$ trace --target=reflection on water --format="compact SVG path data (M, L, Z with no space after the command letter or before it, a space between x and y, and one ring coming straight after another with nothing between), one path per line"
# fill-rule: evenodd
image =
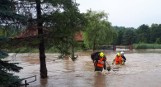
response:
M125 65L124 66L120 66L119 71L110 71L110 73L106 75L101 75L95 76L94 67L90 57L91 52L90 51L77 53L79 57L76 61L73 61L69 58L62 59L58 59L58 54L46 54L47 67L48 71L48 78L46 79L40 79L39 76L39 59L38 54L29 54L31 55L25 54L17 54L16 57L13 62L17 62L21 63L19 65L23 67L24 69L19 72L21 73L14 73L22 78L28 77L30 76L37 75L37 81L30 84L29 87L160 87L161 83L160 78L161 80L161 57L160 59L161 53L160 55L161 50L134 50L132 51L126 51L125 54L127 61ZM112 67L111 63L117 52L113 51L104 51L107 57L107 60L110 64ZM13 60L11 53L8 59L9 60ZM144 80L146 84L141 84ZM128 84L125 83L128 82Z
M95 75L94 82L94 87L106 87L106 76L104 75L100 72L94 72L98 75Z
M43 87L47 87L48 83L48 79L40 79L41 86Z

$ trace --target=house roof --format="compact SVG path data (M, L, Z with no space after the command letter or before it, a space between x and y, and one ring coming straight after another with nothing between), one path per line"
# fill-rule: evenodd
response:
M34 37L38 35L38 31L36 26L32 26L34 27L29 27L22 32L18 35L14 38L22 39L30 37Z
M18 39L25 39L30 37L34 37L38 36L38 30L36 26L37 25L32 25L34 26L31 26L26 29L18 35L15 37L13 38ZM81 42L83 41L83 34L80 30L79 32L76 32L74 38L76 41Z

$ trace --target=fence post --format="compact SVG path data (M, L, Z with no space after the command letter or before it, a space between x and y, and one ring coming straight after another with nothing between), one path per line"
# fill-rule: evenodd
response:
M113 45L113 50L116 51L116 45Z
M25 80L25 87L27 87L27 80Z
M133 48L133 46L131 45L129 45L129 50L132 50Z

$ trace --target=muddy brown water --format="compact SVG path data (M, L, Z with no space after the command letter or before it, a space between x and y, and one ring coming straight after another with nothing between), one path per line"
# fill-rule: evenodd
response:
M12 61L10 62L18 62L20 67L21 66L24 68L19 72L21 73L14 73L19 76L21 77L19 78L25 78L31 76L36 75L36 81L29 84L27 87L161 87L161 50L134 50L132 51L125 51L125 55L127 59L127 61L125 65L121 66L120 67L118 71L113 71L107 72L104 76L104 74L94 72L94 69L93 64L90 57L91 51L82 52L76 53L79 56L76 61L72 61L70 58L60 59L57 58L59 54L55 53L51 54L47 53L46 56L46 61L48 73L48 78L46 79L40 79L39 72L39 58L38 54L33 53L29 53L19 54L15 55L14 53L10 53L10 55L7 59ZM111 64L114 57L115 57L116 51L103 51L106 55L108 60L107 60L110 64L112 66ZM33 80L33 78L27 80L28 82Z

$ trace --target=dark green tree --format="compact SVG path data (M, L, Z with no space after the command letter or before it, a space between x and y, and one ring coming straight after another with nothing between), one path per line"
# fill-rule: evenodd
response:
M0 86L4 87L8 87L11 86L11 87L15 86L19 86L21 82L21 80L18 76L12 75L14 74L10 72L19 72L20 69L22 69L22 67L19 67L15 64L17 63L9 63L8 61L2 60L8 56L8 54L2 50L0 50Z
M161 32L160 34L161 28L161 24L152 24L150 28L150 35L151 33L150 39L150 43L161 43Z
M113 43L115 45L122 45L123 43L123 35L124 33L127 29L125 27L113 26L113 27L116 32L116 36L114 37L116 37Z
M7 52L6 52L2 49L4 48L2 44L0 46L0 86L4 87L15 86L19 85L21 80L20 79L18 76L14 76L12 72L19 72L22 68L18 66L14 63L9 63L11 62L5 61L4 57L5 59L8 55ZM21 21L22 21L22 20L24 16L22 16L16 13L15 8L14 10L15 2L14 4L13 0L1 0L0 3L0 26L3 27L10 25L15 23L16 24ZM0 35L0 43L7 43L8 38L4 35L6 33L2 32ZM0 29L2 29L1 27Z
M137 42L149 43L150 39L150 29L148 25L143 24L142 26L141 24L140 28L139 26L136 32L137 34Z
M122 40L122 44L125 45L131 45L135 42L136 38L136 33L135 35L134 29L127 29L123 34Z
M45 57L46 59L45 52L45 46L48 46L48 48L52 46L57 47L62 53L75 45L75 41L73 39L75 32L79 31L81 29L82 19L83 16L80 13L77 7L77 4L71 0L21 0L19 1L24 1L20 3L29 3L23 7L28 6L32 9L28 9L36 12L34 12L28 11L32 16L33 17L32 20L35 20L36 18L36 24L38 31L39 49L40 67L40 74L41 78L47 78L47 71ZM22 14L25 9L21 9L21 12ZM63 50L62 51L62 47L64 47ZM64 50L65 47L66 50ZM31 5L32 4L34 5ZM25 13L26 15L26 12ZM36 13L36 16L35 14Z
M83 28L82 28L85 23L83 22L85 22L84 19L85 21L83 14L80 14L80 13L77 7L79 5L71 0L66 1L68 2L64 2L62 1L64 0L60 1L58 5L60 4L62 5L62 9L64 9L64 11L60 11L58 8L57 11L53 13L48 16L46 16L45 23L47 24L51 24L47 26L50 30L51 31L49 35L51 35L48 37L52 38L48 41L50 41L50 43L54 44L54 45L62 54L63 55L70 54L70 53L73 55L71 56L73 59L74 55L74 48L72 48L78 45L78 44L74 39L75 33L80 32L81 32ZM56 7L54 3L53 8L54 6ZM54 40L51 40L52 39ZM71 49L71 52L70 51Z

